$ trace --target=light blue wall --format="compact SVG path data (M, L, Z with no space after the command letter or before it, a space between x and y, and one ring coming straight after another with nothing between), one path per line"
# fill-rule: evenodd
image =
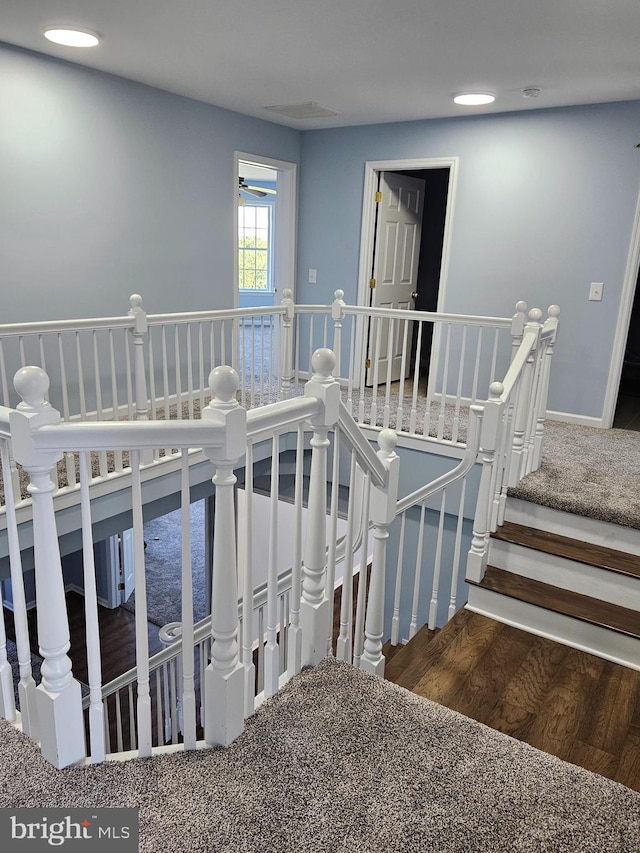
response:
M582 107L305 132L303 136L298 251L298 300L315 303L330 300L335 288L343 288L348 302L356 299L365 161L372 160L459 156L459 177L453 223L450 266L445 309L456 312L510 315L518 298L543 309L555 301L563 310L550 394L549 409L601 417L616 322L640 180L640 152L633 147L640 139L640 102L627 102ZM590 281L605 282L603 302L591 304L586 298ZM317 285L307 285L308 268L317 268Z
M127 311L129 294L141 292L149 312L227 307L233 304L233 235L237 176L234 172L234 149L299 163L300 132L16 48L0 45L0 292L2 296L1 322L122 314Z

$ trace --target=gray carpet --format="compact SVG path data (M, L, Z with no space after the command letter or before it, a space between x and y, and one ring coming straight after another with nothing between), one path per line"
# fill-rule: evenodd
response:
M324 853L330 851L418 853L636 853L640 848L640 793L554 758L409 692L329 659L313 670L306 670L248 720L246 731L230 748L60 771L43 762L36 748L6 723L0 724L0 807L56 807L140 806L141 851L246 853Z
M146 544L145 557L148 621L161 627L168 623L181 621L181 570L182 562L181 547L181 509L144 523L144 536ZM204 541L204 499L191 504L191 542L194 618L196 622L204 618L210 611L206 595ZM135 612L135 591L123 607L131 612Z
M618 429L606 430L546 420L542 464L539 470L525 477L517 487L509 490L510 496L574 514L629 527L640 529L640 432Z

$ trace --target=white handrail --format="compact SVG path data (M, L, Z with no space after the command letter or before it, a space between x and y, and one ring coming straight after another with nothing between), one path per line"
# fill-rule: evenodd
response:
M220 309L173 313L151 314L146 315L147 324L156 326L166 324L180 324L208 320L221 320L241 317L279 316L284 314L286 309L280 305L274 306L261 306L257 308L246 308Z
M350 305L346 305L343 310L347 314L381 317L391 317L402 320L424 320L434 322L448 322L472 325L482 325L497 328L510 328L512 320L508 318L490 316L466 315L451 313L442 313L403 309L395 309Z
M359 462L365 473L371 474L372 484L384 489L387 479L387 472L377 455L372 448L346 406L340 400L339 407L339 425L349 447L356 453Z
M400 515L411 507L422 502L463 477L469 472L477 460L480 438L480 427L484 413L484 406L475 405L470 407L469 433L465 453L457 466L453 469L398 501L396 507L396 515Z

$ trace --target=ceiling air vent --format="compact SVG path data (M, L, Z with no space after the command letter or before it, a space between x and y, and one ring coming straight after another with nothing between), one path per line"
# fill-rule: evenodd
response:
M338 113L322 106L314 101L296 104L267 106L266 110L297 119L310 119L335 116L339 114Z

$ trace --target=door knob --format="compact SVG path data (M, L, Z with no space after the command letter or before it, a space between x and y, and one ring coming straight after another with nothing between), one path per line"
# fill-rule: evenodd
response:
M418 293L417 291L413 291L411 294L412 299L415 300L418 298Z

